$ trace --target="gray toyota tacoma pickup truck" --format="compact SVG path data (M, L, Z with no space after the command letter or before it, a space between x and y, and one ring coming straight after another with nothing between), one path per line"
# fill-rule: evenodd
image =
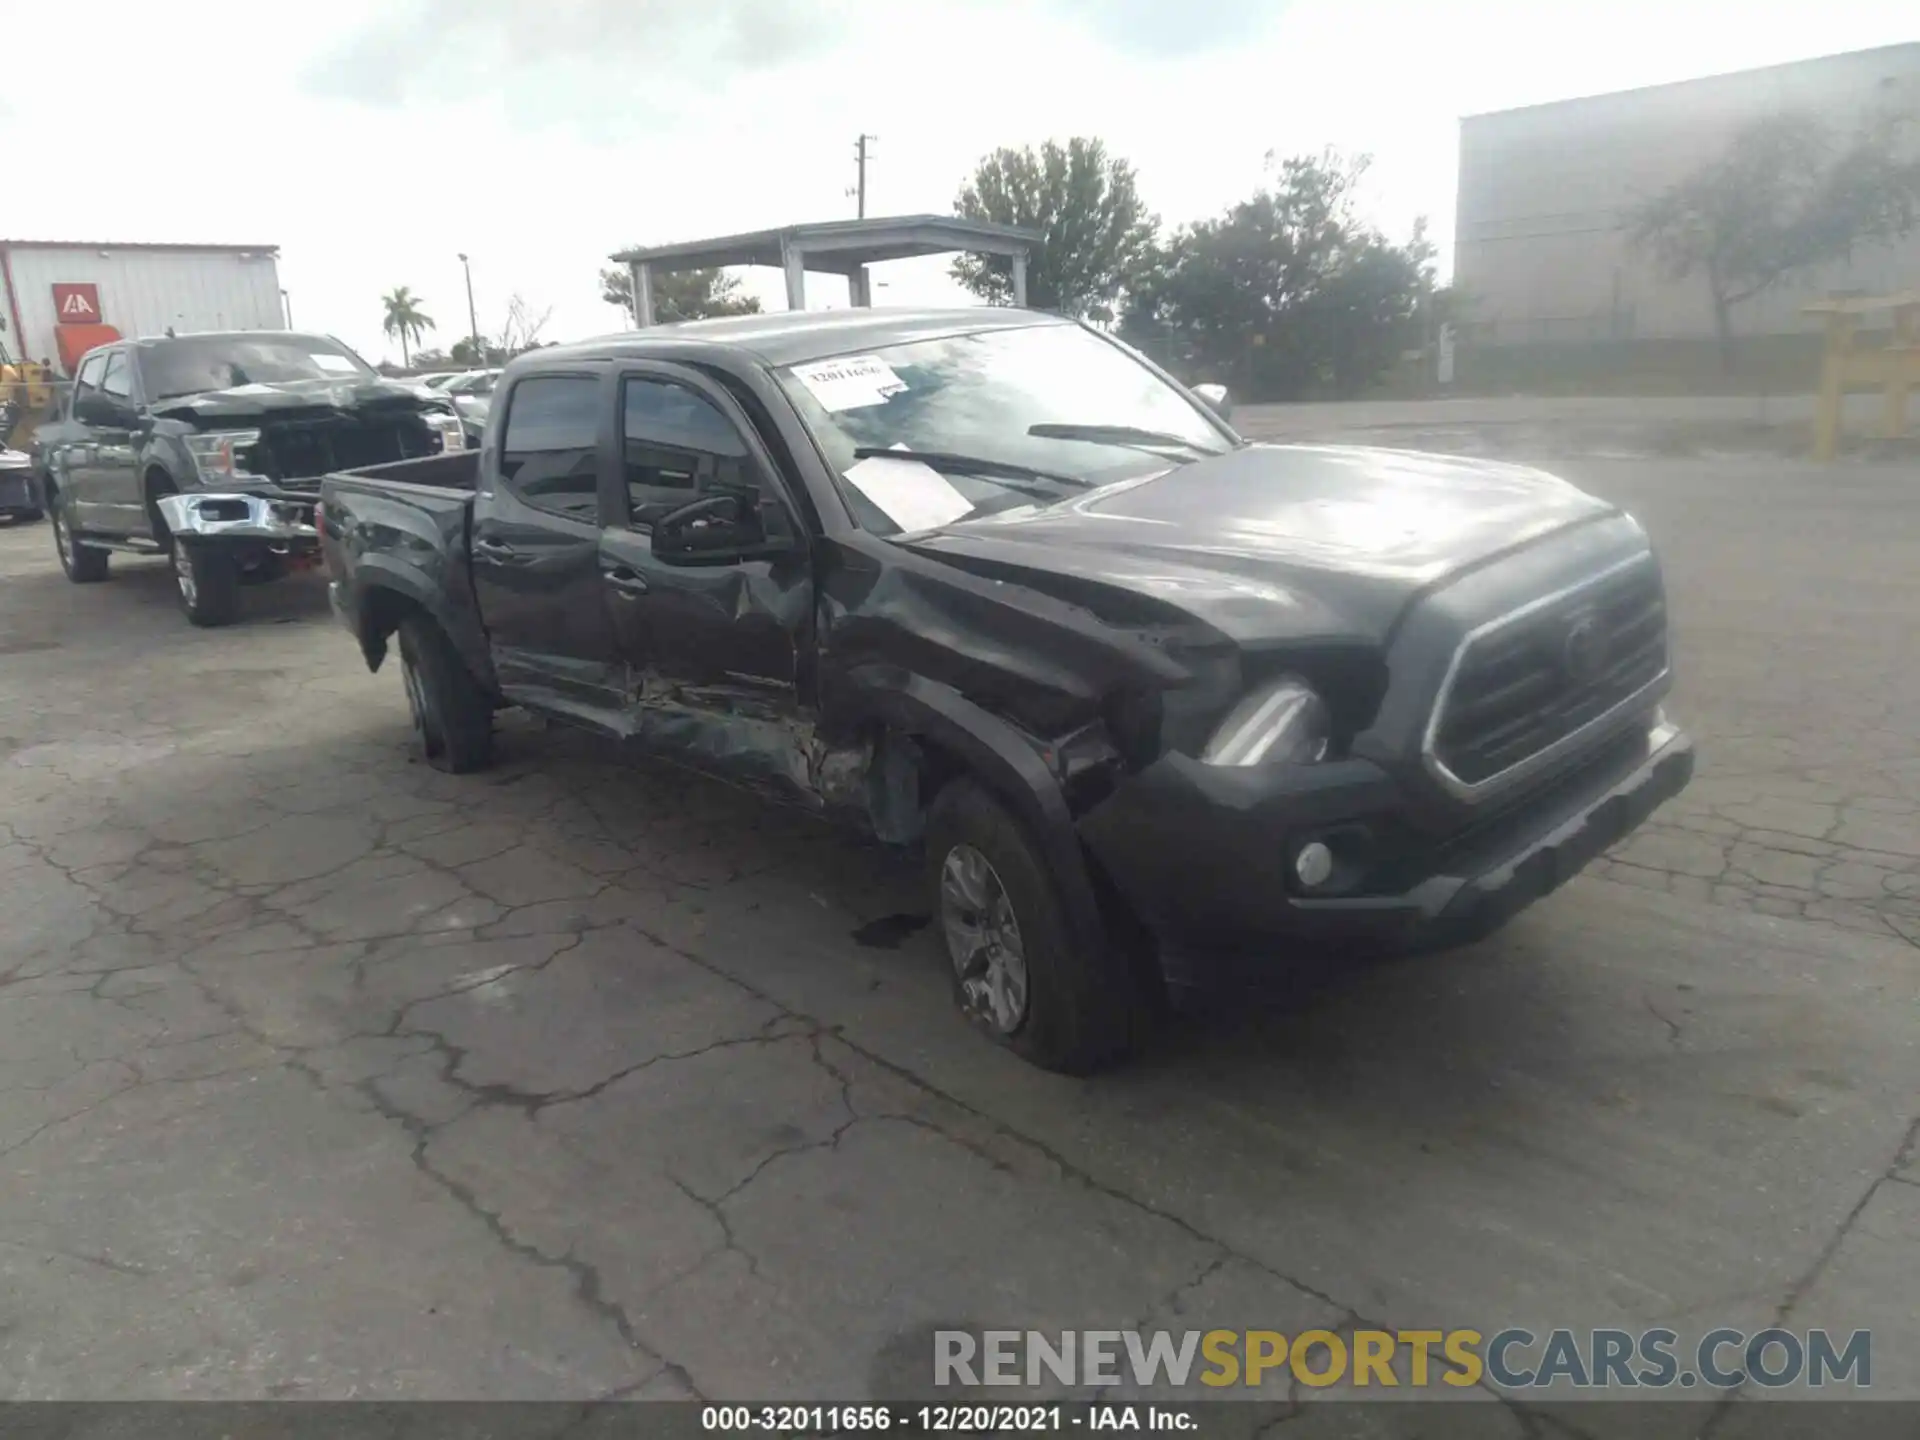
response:
M337 612L375 669L396 640L419 747L435 766L462 772L488 763L496 708L516 704L854 822L888 843L924 846L928 900L962 1010L992 1036L1042 1066L1082 1072L1128 1051L1170 986L1206 982L1214 955L1235 953L1277 966L1297 943L1447 941L1480 935L1559 884L1688 782L1692 746L1661 708L1671 676L1661 567L1634 519L1552 476L1520 466L1383 450L1250 444L1235 432L1218 386L1189 391L1110 337L1054 317L1002 308L953 312L791 314L693 323L526 355L505 372L479 451L328 476L317 515Z
M323 473L346 466L437 455L464 444L461 422L451 403L387 381L331 336L252 331L194 334L119 342L96 348L81 359L63 414L36 434L43 492L62 569L75 584L104 581L113 552L170 555L181 609L192 624L217 627L239 618L242 589L318 563L318 543L311 516Z

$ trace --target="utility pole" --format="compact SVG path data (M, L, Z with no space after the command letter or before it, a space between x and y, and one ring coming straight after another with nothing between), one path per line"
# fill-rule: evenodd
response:
M466 287L469 304L470 328L473 362L475 369L485 365L485 351L477 325L477 313L474 303L469 256L463 252L458 255L465 272Z
M857 185L850 194L857 196L857 217L862 219L866 217L867 173L870 142L879 137L863 133L857 139L855 148L857 165Z

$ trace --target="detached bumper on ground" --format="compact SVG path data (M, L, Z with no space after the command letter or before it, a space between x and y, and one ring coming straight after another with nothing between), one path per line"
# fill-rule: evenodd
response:
M1315 767L1268 770L1214 768L1180 755L1168 755L1123 784L1079 822L1087 846L1142 919L1166 941L1234 947L1284 937L1407 944L1448 941L1482 932L1555 889L1688 784L1694 766L1692 743L1680 729L1662 719L1609 743L1578 768L1492 815L1451 830L1416 811L1392 775L1367 760L1348 760ZM1303 845L1326 845L1333 861L1321 884L1303 885L1295 862Z

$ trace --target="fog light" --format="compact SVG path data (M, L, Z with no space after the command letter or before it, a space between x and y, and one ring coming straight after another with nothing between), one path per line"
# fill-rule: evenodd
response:
M1301 847L1296 854L1294 865L1297 878L1304 888L1315 888L1325 883L1333 872L1333 857L1330 848L1320 841L1311 841Z

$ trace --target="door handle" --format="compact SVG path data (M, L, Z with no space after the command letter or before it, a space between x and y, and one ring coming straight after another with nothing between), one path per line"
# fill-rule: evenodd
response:
M475 541L473 547L475 552L486 557L499 560L512 560L518 558L518 551L511 545L500 541L482 538Z
M605 580L609 587L619 593L629 596L647 595L649 588L648 583L642 575L626 567L621 567L606 573Z

